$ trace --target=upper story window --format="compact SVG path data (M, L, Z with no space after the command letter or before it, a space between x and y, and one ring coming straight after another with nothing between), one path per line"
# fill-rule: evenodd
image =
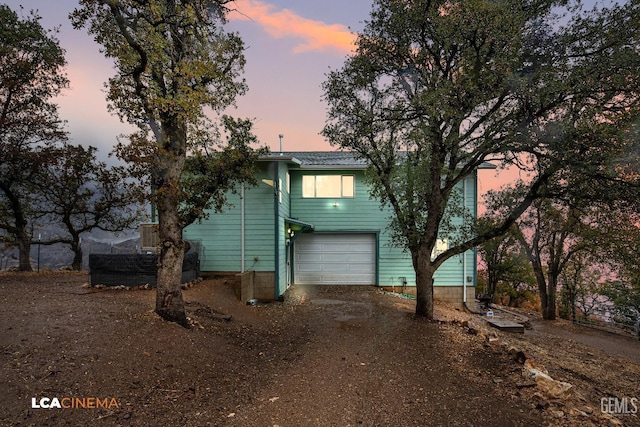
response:
M304 175L302 183L302 198L353 198L355 191L355 181L353 175Z

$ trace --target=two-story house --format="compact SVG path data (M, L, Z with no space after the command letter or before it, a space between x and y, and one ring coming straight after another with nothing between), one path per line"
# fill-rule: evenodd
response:
M278 299L290 285L369 285L399 288L407 284L409 294L415 285L415 277L409 253L395 243L388 228L391 212L381 208L379 201L372 198L364 174L366 164L349 152L285 152L271 154L259 161L258 186L238 189L238 193L229 195L230 206L221 213L212 213L209 218L185 228L184 239L199 243L201 271L220 272L250 272L252 279L250 297L260 299ZM476 281L476 252L472 250L445 261L435 274L435 298L454 303L462 303L464 291L469 299L473 299ZM477 178L472 174L461 185L463 204L475 214L477 203ZM437 249L446 249L448 242L447 236L442 236Z

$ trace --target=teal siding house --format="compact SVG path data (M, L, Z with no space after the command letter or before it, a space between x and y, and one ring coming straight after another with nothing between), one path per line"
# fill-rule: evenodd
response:
M201 271L241 273L241 299L278 299L290 285L372 285L409 293L415 289L415 277L409 253L395 245L388 228L391 211L381 209L379 201L372 198L364 179L365 163L347 152L285 152L271 154L259 161L258 186L238 189L237 193L229 196L231 207L185 229L184 238L197 244L200 249ZM435 298L460 305L465 294L467 299L474 299L476 279L476 253L472 250L448 260L438 269L435 279ZM473 174L461 184L463 202L470 211L475 213L477 204L477 177ZM447 249L448 239L444 235L438 244L438 250Z

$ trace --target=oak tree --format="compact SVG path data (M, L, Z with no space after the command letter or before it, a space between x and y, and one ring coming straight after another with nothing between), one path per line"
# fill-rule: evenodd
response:
M478 246L478 255L485 269L479 271L479 276L485 279L484 292L493 295L493 300L502 302L503 298L508 298L507 306L516 306L522 302L523 297L530 294L529 288L536 285L531 265L524 249L518 240L516 227L512 226L506 233ZM487 215L478 219L478 229L496 227L496 221Z
M103 162L97 160L95 147L78 145L65 144L50 151L50 160L47 165L39 170L34 185L39 195L38 210L49 225L57 225L61 233L52 235L40 243L45 245L60 244L68 245L75 254L71 265L73 270L81 270L83 259L81 244L82 235L96 229L112 232L119 232L134 228L143 217L143 212L135 197L135 183L128 178L124 166L108 166Z
M251 134L251 122L227 118L223 121L230 146L222 150L216 143L223 139L224 131L220 131L218 139L209 131L210 123L207 113L217 114L233 104L236 97L243 94L247 88L241 76L244 64L243 44L238 35L224 31L229 0L80 0L80 7L71 15L75 28L86 26L97 42L102 45L104 54L114 60L117 73L107 84L107 97L111 110L139 129L117 148L118 155L129 162L139 177L147 179L151 192L147 195L157 208L159 225L159 261L157 279L156 312L163 318L187 325L180 283L185 244L182 235L183 228L196 218L202 217L207 206L223 206L224 191L232 188L234 182L250 179L250 169L256 154L249 146L256 140ZM194 179L199 179L199 186L188 185ZM187 160L189 154L193 154L193 160Z
M432 318L434 272L448 259L505 232L537 197L563 190L570 182L562 177L569 169L575 177L600 174L604 186L609 172L605 165L624 142L619 133L637 114L639 69L637 4L614 5L610 8L588 11L570 7L573 2L534 0L375 0L369 21L356 40L356 50L339 70L330 72L323 88L329 107L327 122L322 132L335 146L356 152L368 162L374 194L393 211L392 229L411 255L416 276L416 314ZM461 182L488 160L523 168L531 177L528 188L497 227L482 234L470 235L463 229L443 229L443 225L453 223L446 217ZM448 239L451 247L431 258L439 238ZM556 12L564 7L569 15L563 25ZM556 187L547 186L552 179Z
M69 84L64 72L65 58L54 31L45 30L40 23L40 16L33 12L21 19L18 14L5 5L0 5L0 232L0 240L4 245L17 247L19 252L19 270L31 271L30 252L34 222L37 217L35 204L39 201L33 186L39 169L45 167L50 159L48 148L67 138L64 126L58 115L57 105L51 101Z

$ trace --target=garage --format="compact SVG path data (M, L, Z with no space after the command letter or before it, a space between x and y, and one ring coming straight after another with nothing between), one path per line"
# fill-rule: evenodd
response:
M376 285L376 234L330 234L310 233L301 235L295 242L294 253L294 283L309 285Z

